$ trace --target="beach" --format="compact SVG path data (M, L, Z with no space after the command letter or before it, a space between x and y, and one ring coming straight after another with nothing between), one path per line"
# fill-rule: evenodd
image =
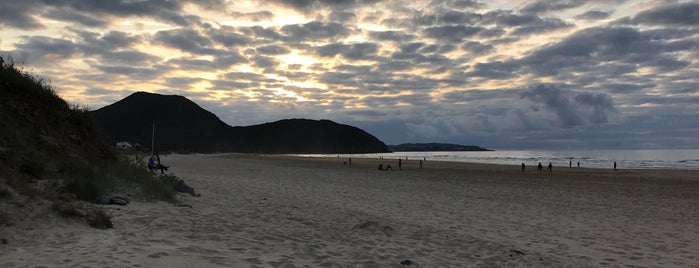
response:
M162 157L163 163L171 167L170 171L195 189L202 196L181 195L179 204L135 201L126 206L104 206L113 217L114 228L102 230L45 213L30 224L4 228L9 243L0 244L0 267L474 267L699 267L699 170L622 170L555 167L551 173L528 166L524 173L518 165L498 165L425 161L420 169L418 159L403 160L401 170L396 159L359 159L321 158L240 154L214 155L170 155ZM393 166L391 171L377 170L379 163Z

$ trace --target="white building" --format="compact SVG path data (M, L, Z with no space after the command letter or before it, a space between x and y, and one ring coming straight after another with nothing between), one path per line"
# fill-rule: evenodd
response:
M123 141L116 143L116 147L120 149L128 149L132 147L132 146L129 142Z

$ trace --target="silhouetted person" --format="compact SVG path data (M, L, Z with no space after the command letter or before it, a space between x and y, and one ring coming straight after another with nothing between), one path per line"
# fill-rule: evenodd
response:
M578 160L577 165L578 169L580 166L580 162Z
M423 164L423 160L420 160L419 163L419 168L422 169Z
M569 163L569 167L572 168L572 160L570 160Z
M615 161L613 165L614 166L614 170L617 170L617 162Z
M552 170L553 166L551 162L549 163L547 168L549 173L552 173Z
M525 166L525 163L521 163L521 170L524 174L525 170L526 167Z
M352 158L351 159L350 157L348 162L350 167L352 164Z
M156 170L160 170L162 175L163 173L164 175L164 170L168 170L169 168L170 167L161 164L159 158L160 157L152 156L149 160L148 165L148 169L151 171ZM157 160L157 164L156 162Z
M383 172L383 164L381 163L379 164L378 165L378 170L382 170Z
M399 158L398 164L399 168L399 170L402 170L402 159Z
M542 162L539 162L537 167L537 171L540 173L543 169L543 167L541 163Z

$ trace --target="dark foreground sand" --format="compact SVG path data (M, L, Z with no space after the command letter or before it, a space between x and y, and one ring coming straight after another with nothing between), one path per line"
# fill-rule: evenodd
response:
M397 160L383 160L383 164L391 164L395 171L378 171L378 159L353 159L352 166L342 164L348 159L239 155L170 155L162 160L200 193L201 197L182 196L182 201L192 207L161 203L133 203L125 207L107 207L114 216L115 229L98 230L54 217L30 227L15 226L2 232L9 233L12 243L0 246L0 267L33 267L37 266L94 267L699 267L699 171L637 170L609 170L554 168L553 174L537 173L533 167L523 174L518 166L449 163L427 161L420 170L417 161L404 161L402 171L398 171ZM400 265L403 260L411 260L411 266Z

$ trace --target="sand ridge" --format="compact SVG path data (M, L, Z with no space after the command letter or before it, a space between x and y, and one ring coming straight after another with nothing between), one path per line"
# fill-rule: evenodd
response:
M699 187L697 171L603 170L555 168L552 174L530 170L523 173L515 166L451 163L426 161L420 170L416 160L403 161L403 170L398 172L396 160L353 159L351 167L344 158L306 158L226 154L222 155L169 155L162 160L200 193L201 197L182 196L184 206L162 203L132 203L125 207L109 207L116 228L104 231L65 222L57 226L45 224L24 232L23 237L35 236L1 248L0 267L79 267L324 267L587 267L591 266L692 267L699 263L698 223ZM392 164L394 171L377 171L377 163ZM410 266L400 263L410 259Z

